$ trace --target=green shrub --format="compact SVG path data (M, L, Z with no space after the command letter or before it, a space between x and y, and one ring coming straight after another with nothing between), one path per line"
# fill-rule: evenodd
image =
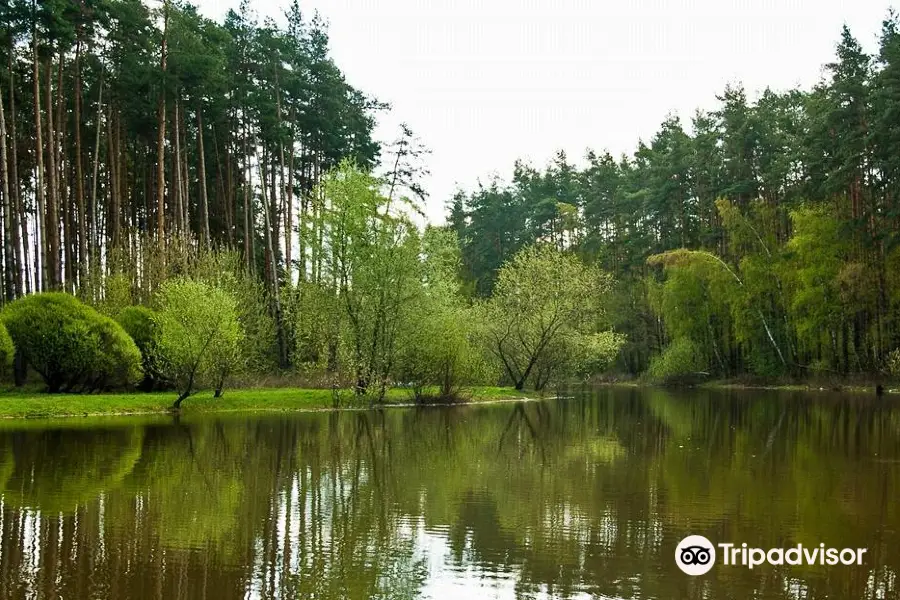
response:
M141 306L130 306L122 310L117 317L118 322L135 343L141 355L144 377L140 387L143 391L151 391L155 389L166 389L172 387L163 374L166 369L165 365L166 361L160 350L160 341L161 331L159 326L157 313L151 309Z
M894 349L888 356L886 363L886 368L889 374L894 377L900 377L900 349Z
M140 378L140 354L134 343L117 323L78 301L75 297L62 293L44 293L24 297L8 305L0 314L0 319L6 327L18 353L26 365L30 366L41 375L50 393L80 389L95 389L129 384Z
M91 332L98 341L97 355L91 365L90 372L83 383L88 392L98 389L121 388L133 385L143 379L142 356L134 341L117 322L108 317L98 314L92 318Z
M15 349L14 344L5 326L0 321L0 376L5 376L9 374L13 363Z
M675 340L658 356L654 357L651 361L648 373L652 379L662 381L675 381L697 375L706 369L707 365L699 348L694 342L687 338L680 338Z

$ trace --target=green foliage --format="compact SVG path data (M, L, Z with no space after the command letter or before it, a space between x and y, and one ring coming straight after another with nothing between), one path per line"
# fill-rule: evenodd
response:
M0 376L4 377L8 376L14 360L15 352L15 347L12 339L5 325L0 320Z
M141 386L143 391L165 388L168 384L163 375L166 359L160 349L160 330L157 320L157 314L152 309L141 306L130 306L122 310L117 317L117 321L132 339L141 353L144 376Z
M143 379L142 356L134 341L118 323L110 318L102 315L97 315L91 322L90 334L98 340L96 356L90 365L85 383L88 391L100 389L124 389Z
M604 315L603 297L611 289L612 279L597 268L584 265L576 256L562 252L552 246L536 245L523 250L501 269L492 298L480 305L484 330L482 338L487 350L495 356L516 388L520 389L535 375L535 386L541 388L562 366L573 362L569 354L572 345L560 341L577 335L595 333Z
M573 360L570 369L574 375L585 378L598 374L607 372L615 361L626 341L626 337L622 334L612 331L604 331L595 333L577 336L573 341L574 346L572 352Z
M127 307L131 306L134 301L132 295L132 285L128 276L122 273L106 277L105 282L105 287L102 301L97 306L97 310L106 316L114 317Z
M222 251L204 253L189 270L190 277L195 280L203 281L224 291L235 300L238 321L243 333L240 356L236 357L229 370L233 372L239 370L254 373L269 373L276 370L278 366L276 342L276 331L277 325L271 311L271 295L262 281L245 272L239 253Z
M49 392L82 389L90 390L127 386L139 380L142 374L140 353L132 340L118 324L81 303L75 297L61 293L43 293L22 298L7 306L0 315L24 362L41 374Z
M181 394L176 403L176 408L180 407L181 402L195 391L195 386L214 386L220 391L223 379L238 363L240 347L243 336L238 320L236 300L223 289L204 282L185 279L173 279L164 283L158 292L157 299L159 310L157 321L160 331L158 348L160 355L166 359L161 366L166 377L176 383Z
M625 344L625 336L612 331L604 331L596 333L582 333L571 330L563 330L558 337L551 341L535 363L530 382L534 389L540 391L551 385L567 384L574 379L586 380L592 376L607 372Z
M382 182L346 162L326 177L322 191L330 206L323 216L324 229L329 232L328 247L341 314L340 326L344 334L343 358L354 378L358 394L367 394L371 385L376 387L379 398L383 397L396 356L398 333L410 317L416 299L421 292L420 237L410 215L415 206L409 199L386 197L381 192Z
M892 376L896 378L900 377L900 349L894 349L888 356L886 360L886 371Z
M477 339L480 326L475 311L464 302L458 275L461 263L458 247L453 232L429 227L422 238L422 289L400 331L395 371L397 380L412 387L418 399L422 399L425 387L436 386L442 399L452 399L458 396L461 387L491 380L491 370Z
M639 143L635 154L618 158L589 150L584 168L574 169L561 152L541 170L517 160L508 183L497 178L467 194L455 194L448 219L461 244L466 282L481 297L490 297L502 265L524 247L541 242L571 251L615 276L618 283L609 305L615 330L629 335L617 366L635 375L646 369L651 354L680 338L691 339L714 374L726 376L749 372L763 376L800 375L814 365L840 372L876 372L900 341L900 314L898 196L895 191L900 183L900 20L891 11L882 25L878 54L870 57L846 27L840 33L834 60L825 65L825 78L811 90L763 91L754 98L740 85L725 86L713 111L695 113L689 133L677 117L667 117L647 143Z
M708 367L702 357L703 355L697 344L687 338L682 337L675 340L659 355L652 359L648 373L651 378L655 380L667 382L698 375Z

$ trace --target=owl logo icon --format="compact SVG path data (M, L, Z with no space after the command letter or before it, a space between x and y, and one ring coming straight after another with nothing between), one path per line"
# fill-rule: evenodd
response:
M696 576L705 574L712 568L715 563L715 547L710 540L702 536L694 535L690 535L682 540L678 545L675 552L675 561L677 566L685 573L692 576Z

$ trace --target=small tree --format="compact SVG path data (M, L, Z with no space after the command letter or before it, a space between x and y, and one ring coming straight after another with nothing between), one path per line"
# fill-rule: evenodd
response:
M425 386L437 386L439 397L444 400L456 400L462 385L473 383L485 378L486 362L483 349L477 345L477 320L473 310L466 303L462 294L459 278L461 259L455 233L446 230L429 227L422 237L421 281L414 291L418 291L408 318L404 320L399 335L395 377L412 387L418 402L424 400Z
M341 308L342 329L346 332L350 369L353 373L357 396L367 395L376 387L379 402L384 399L388 378L394 367L399 332L410 313L419 292L421 268L418 258L421 249L417 229L411 218L411 202L407 199L382 195L382 181L345 162L339 168L328 175L322 185L322 192L327 199L329 208L322 214L323 228L329 235L328 246L335 284L335 294Z
M159 352L165 357L165 375L177 385L180 393L173 405L174 410L180 409L182 402L192 394L198 381L208 381L217 377L217 390L220 394L223 375L237 355L242 335L238 320L236 303L233 297L221 289L203 282L181 279L166 281L161 287L158 296L160 309L157 320L160 328Z
M517 390L522 390L536 368L553 348L557 352L568 352L567 346L557 343L567 335L594 333L603 315L602 297L611 287L611 278L599 270L585 265L576 257L549 246L532 246L522 251L501 268L493 295L482 307L486 341L489 351L497 357Z
M542 391L550 384L564 382L568 379L575 378L585 379L591 376L604 371L612 364L626 340L624 335L611 331L585 334L567 329L549 344L546 350L538 360L532 373L531 381L535 390Z

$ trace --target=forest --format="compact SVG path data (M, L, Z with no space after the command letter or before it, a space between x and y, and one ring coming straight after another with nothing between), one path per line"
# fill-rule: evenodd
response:
M743 376L803 378L864 373L875 377L900 373L900 148L900 22L892 11L883 22L877 54L868 55L846 27L841 32L834 59L824 66L822 78L812 89L765 90L754 98L739 85L728 86L718 97L715 111L697 111L688 123L669 115L650 141L640 141L633 155L616 157L606 152L589 151L581 168L561 152L542 170L519 160L508 182L495 177L470 193L460 191L449 206L448 222L461 241L467 287L477 297L491 294L498 268L524 247L537 242L551 244L605 270L617 280L607 304L612 327L628 338L616 364L619 372L662 379L688 373L704 373L718 378Z
M50 392L128 388L177 390L176 407L199 388L291 379L383 400L389 387L402 383L417 396L453 397L463 385L503 385L539 389L609 373L663 380L693 375L782 377L900 373L900 202L894 192L900 177L900 20L888 13L876 55L868 56L846 27L820 83L810 90L765 91L753 99L737 84L723 90L716 111L696 113L687 127L674 115L630 157L590 151L580 166L561 153L544 169L517 162L510 182L495 179L449 199L447 225L422 225L428 150L405 124L391 144L375 141L372 128L388 105L352 86L331 58L326 21L293 3L280 20L260 19L247 0L217 23L186 2L126 0L7 0L0 4L0 219L3 233L0 362L14 370L16 383L39 377Z
M320 15L305 15L295 1L279 21L259 19L247 0L218 23L205 18L190 4L167 0L152 6L138 0L4 2L0 118L0 159L2 163L3 301L0 359L19 385L40 379L49 392L90 392L108 389L178 390L176 407L199 388L221 390L234 382L285 381L338 389L383 401L389 387L401 383L420 398L429 393L451 398L463 384L498 383L539 388L609 362L623 340L604 323L601 294L612 282L598 267L585 265L571 253L535 246L513 260L491 300L477 301L463 293L461 254L452 230L422 225L427 149L407 125L400 128L395 142L380 144L371 135L378 113L388 106L349 84L330 56L326 23Z

